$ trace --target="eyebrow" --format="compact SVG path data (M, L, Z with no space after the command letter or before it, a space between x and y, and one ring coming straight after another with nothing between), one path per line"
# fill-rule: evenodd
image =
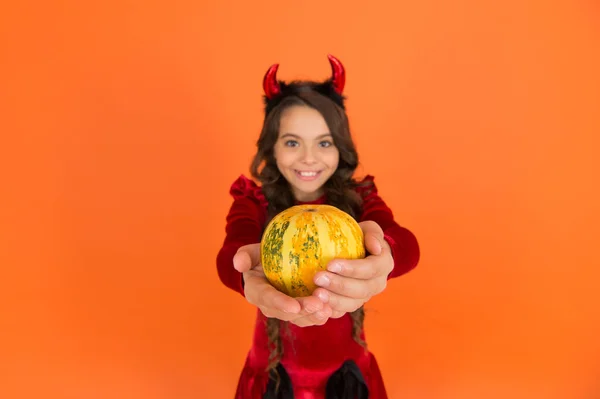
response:
M284 133L280 138L290 137L297 138L301 138L297 135L292 133ZM332 136L331 133L326 133L317 137L317 139L322 139L320 138L328 137Z

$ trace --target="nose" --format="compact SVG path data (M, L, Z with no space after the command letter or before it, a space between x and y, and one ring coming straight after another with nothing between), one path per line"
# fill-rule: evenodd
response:
M306 164L313 164L317 162L316 157L313 150L309 146L305 146L303 150L302 157L302 162Z

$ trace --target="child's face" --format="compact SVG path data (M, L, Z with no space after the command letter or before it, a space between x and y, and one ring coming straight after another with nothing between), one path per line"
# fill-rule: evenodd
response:
M274 153L278 168L281 173L290 184L297 200L302 201L309 201L317 199L322 193L321 187L334 173L338 167L339 157L339 152L335 145L325 120L317 110L303 106L294 106L285 110L281 115L279 136L274 148Z

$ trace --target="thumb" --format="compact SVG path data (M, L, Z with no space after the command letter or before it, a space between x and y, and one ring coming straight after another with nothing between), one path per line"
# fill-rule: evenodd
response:
M381 255L383 247L380 238L380 234L374 233L375 232L370 232L365 235L365 247L367 251L371 254L376 255Z
M367 221L359 223L364 235L365 247L368 253L375 255L380 255L383 250L383 232L380 226L376 223L372 221Z
M233 256L233 264L235 269L241 273L245 272L259 265L260 265L260 244L251 244L242 247L238 249L237 253Z

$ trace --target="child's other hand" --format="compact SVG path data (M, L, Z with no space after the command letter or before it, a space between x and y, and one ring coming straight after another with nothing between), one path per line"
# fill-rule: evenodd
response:
M347 312L352 312L358 309L372 297L380 293L386 288L388 275L393 270L394 264L389 245L384 239L383 231L379 225L371 221L360 222L365 238L365 247L369 255L363 259L348 260L344 259L336 259L331 261L326 272L320 272L315 275L315 283L320 287L312 294L331 307L333 311L333 317L338 317Z
M248 302L258 307L265 316L290 322L301 327L324 324L332 314L332 308L314 296L295 298L288 296L274 288L265 277L260 261L260 244L251 244L240 248L234 257L233 261L235 269L243 274L245 296Z

